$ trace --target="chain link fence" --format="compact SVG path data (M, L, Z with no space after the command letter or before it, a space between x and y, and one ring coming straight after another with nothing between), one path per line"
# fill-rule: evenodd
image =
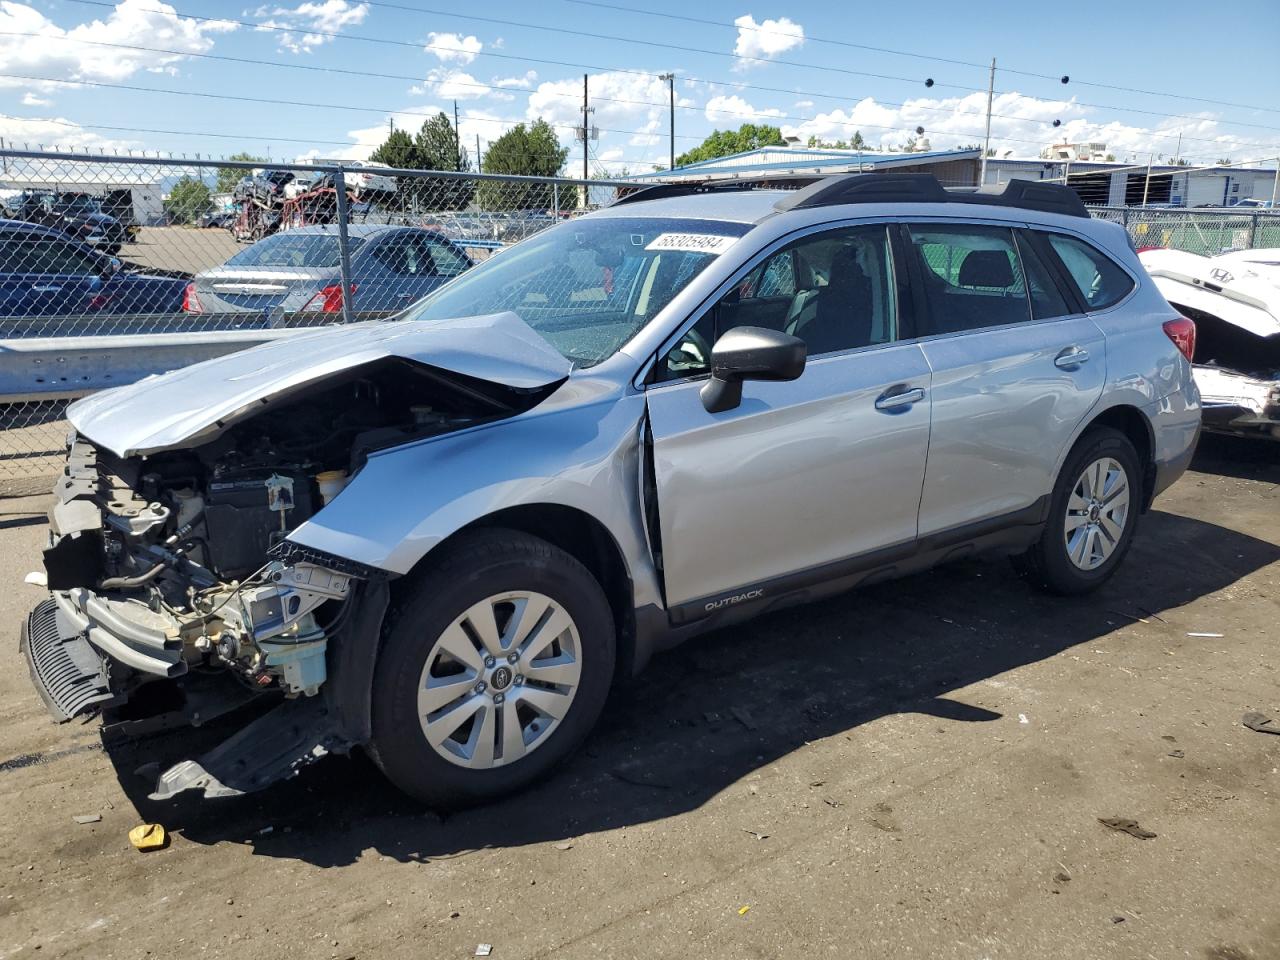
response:
M1205 256L1213 256L1232 250L1263 248L1280 248L1280 213L1260 210L1211 209L1195 210L1159 209L1136 207L1091 207L1093 217L1123 224L1137 247L1157 247L1181 250Z
M444 171L393 170L354 163L292 164L91 156L0 150L0 490L0 496L44 491L60 466L66 431L63 411L74 397L314 326L392 317L471 266L553 224L607 205L639 185L621 181L496 176ZM1208 255L1241 247L1280 246L1280 217L1273 213L1096 208L1093 215L1125 224L1137 245L1174 247Z
M44 491L59 467L65 442L64 407L78 395L310 327L391 317L498 250L559 222L611 203L628 183L383 169L353 164L284 164L115 157L0 151L0 496Z

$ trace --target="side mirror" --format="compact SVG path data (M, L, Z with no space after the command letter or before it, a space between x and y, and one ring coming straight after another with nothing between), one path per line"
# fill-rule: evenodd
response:
M742 384L744 380L787 381L797 379L804 370L807 353L806 343L799 338L768 328L743 326L730 329L716 341L711 354L711 378L699 393L707 412L716 413L736 408L741 402Z

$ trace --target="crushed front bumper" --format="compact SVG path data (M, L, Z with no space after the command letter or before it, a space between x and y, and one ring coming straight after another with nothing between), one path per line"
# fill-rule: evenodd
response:
M25 655L34 685L55 720L65 722L80 714L102 709L121 703L126 698L112 682L110 661L89 642L83 627L61 610L52 597L38 604L23 622L20 631L20 647Z
M1198 364L1194 369L1194 376L1202 397L1204 430L1252 437L1280 439L1280 379L1261 379L1223 368Z

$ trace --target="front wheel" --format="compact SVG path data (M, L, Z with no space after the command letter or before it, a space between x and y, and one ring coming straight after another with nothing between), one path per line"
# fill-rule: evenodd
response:
M381 769L400 789L436 807L453 808L484 802L525 787L546 774L580 744L600 714L614 673L615 643L612 614L602 589L586 568L570 555L543 540L511 530L483 530L462 536L415 574L412 592L393 612L375 674L371 752Z
M1121 431L1099 426L1084 434L1064 463L1051 498L1049 518L1039 540L1014 562L1021 572L1040 588L1063 596L1092 591L1111 577L1129 548L1134 534L1141 503L1142 475L1138 455L1131 441Z

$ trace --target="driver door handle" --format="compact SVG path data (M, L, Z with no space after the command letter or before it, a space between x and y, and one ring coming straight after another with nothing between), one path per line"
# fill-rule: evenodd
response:
M875 408L879 410L893 410L907 407L923 400L925 396L925 389L916 387L895 393L886 392L876 399Z
M1090 356L1087 350L1078 346L1071 346L1061 351L1056 357L1054 362L1056 366L1062 369L1071 369L1079 366L1088 361Z

